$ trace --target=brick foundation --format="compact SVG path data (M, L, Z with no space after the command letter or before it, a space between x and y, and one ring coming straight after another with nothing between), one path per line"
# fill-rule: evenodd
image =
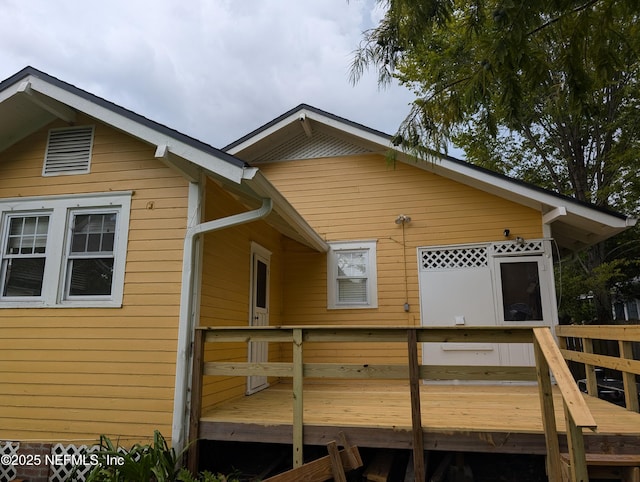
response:
M40 464L25 466L27 465L16 466L17 471L17 475L16 479L22 479L29 482L48 482L49 474L49 467L47 464L47 457L50 456L51 450L51 444L43 443L29 443L21 442L18 452L19 455L30 456L30 460L40 460Z

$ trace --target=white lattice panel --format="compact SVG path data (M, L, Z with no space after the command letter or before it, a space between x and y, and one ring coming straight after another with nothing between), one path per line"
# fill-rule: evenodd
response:
M19 442L8 442L0 441L0 455L4 458L8 457L13 457L17 456L19 446ZM0 481L10 481L14 479L17 475L17 471L15 465L5 465L4 463L0 465Z
M470 268L479 268L486 267L488 263L487 247L480 247L468 247L425 249L420 251L421 266L421 270L463 269Z
M305 133L301 132L300 134L260 156L259 161L273 161L297 159L310 159L328 157L344 156L369 152L368 150L360 146L322 132L315 132L311 138L307 137Z
M68 480L72 480L81 482L85 480L90 471L92 470L93 466L89 464L83 464L79 462L89 461L90 454L99 449L99 446L88 446L84 445L76 446L72 444L68 445L56 444L52 446L51 455L56 460L63 461L64 463L50 465L49 482L64 482ZM73 473L73 479L69 478Z
M524 241L521 243L514 242L496 243L492 244L493 255L503 256L529 254L540 254L544 253L544 245L542 240L533 240L531 241Z

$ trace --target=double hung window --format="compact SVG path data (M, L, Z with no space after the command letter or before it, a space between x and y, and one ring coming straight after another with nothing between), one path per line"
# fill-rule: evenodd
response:
M331 243L328 259L328 308L332 309L345 308L377 308L376 241L362 241L360 242Z
M130 193L106 193L87 197L71 196L9 200L0 203L3 219L0 225L1 249L0 283L0 307L49 306L120 306L122 302L124 270L130 207Z
M6 241L2 259L2 278L3 282L2 297L40 297L42 293L43 280L46 254L47 237L49 229L49 214L23 214L7 216L6 225Z

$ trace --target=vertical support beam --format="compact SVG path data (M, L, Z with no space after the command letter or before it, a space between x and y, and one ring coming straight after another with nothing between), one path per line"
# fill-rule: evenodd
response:
M552 387L550 375L549 366L540 347L538 340L534 337L533 341L536 366L536 371L543 426L547 451L547 473L550 482L562 482L560 454L554 407Z
M640 412L638 396L638 392L635 379L636 379L635 374L623 371L622 376L624 385L625 397L625 402L627 410L638 412ZM621 359L633 360L634 359L633 355L632 342L628 341L619 340L619 350Z
M570 472L572 482L589 482L584 444L584 439L582 429L576 425L565 403L564 408L565 418L567 426L567 438L570 460Z
M421 415L420 389L419 382L419 369L417 339L417 329L410 329L407 332L408 350L409 378L412 422L413 442L414 475L416 481L421 481L426 480L426 471L424 459L424 448Z
M344 470L341 456L339 450L335 441L331 441L327 446L331 463L331 469L334 482L346 482L346 475ZM351 451L349 447L345 447L345 452L349 452Z
M304 461L303 452L303 445L304 441L303 426L304 422L303 417L304 406L303 399L303 338L302 329L296 327L293 331L293 468L301 467Z
M597 379L594 365L584 364L586 377L587 389L588 394L594 397L598 398L598 394ZM581 338L584 353L592 354L594 353L593 346L593 340L589 338Z
M199 425L201 414L203 373L204 365L204 344L205 334L203 330L196 329L193 344L193 360L191 389L189 431L188 436L187 465L192 474L198 473L198 464L199 460L198 447Z

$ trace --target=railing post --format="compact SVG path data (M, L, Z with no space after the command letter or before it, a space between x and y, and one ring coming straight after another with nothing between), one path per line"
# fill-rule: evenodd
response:
M588 364L584 364L587 387L587 393L592 396L598 398L598 394L597 379L596 375L595 366ZM593 346L593 340L589 338L581 338L584 353L592 354L594 353Z
M570 459L570 469L571 477L573 482L589 482L584 444L584 437L581 428L576 425L569 411L566 403L564 403L564 410L567 427L567 440Z
M293 330L293 468L301 467L304 461L303 452L303 445L304 441L303 426L304 422L303 417L304 406L303 399L303 334L302 329L298 328Z
M636 384L636 377L634 373L623 371L622 374L625 397L625 403L627 410L638 412L640 411L638 396L638 392ZM634 360L632 342L630 341L619 340L619 346L620 358Z
M536 366L536 371L544 432L547 451L547 469L548 477L550 482L562 482L560 453L556 423L551 380L549 366L540 347L539 342L534 335L533 343Z
M204 360L204 348L205 334L203 330L196 329L193 344L193 359L191 391L190 406L190 416L188 440L187 461L188 468L193 474L197 473L199 460L198 445L199 427L202 405L202 391Z
M414 476L416 481L424 481L426 476L426 471L424 459L424 447L422 426L419 378L419 367L417 341L417 333L416 329L409 329L407 332L408 350L409 378L411 407L413 442Z

